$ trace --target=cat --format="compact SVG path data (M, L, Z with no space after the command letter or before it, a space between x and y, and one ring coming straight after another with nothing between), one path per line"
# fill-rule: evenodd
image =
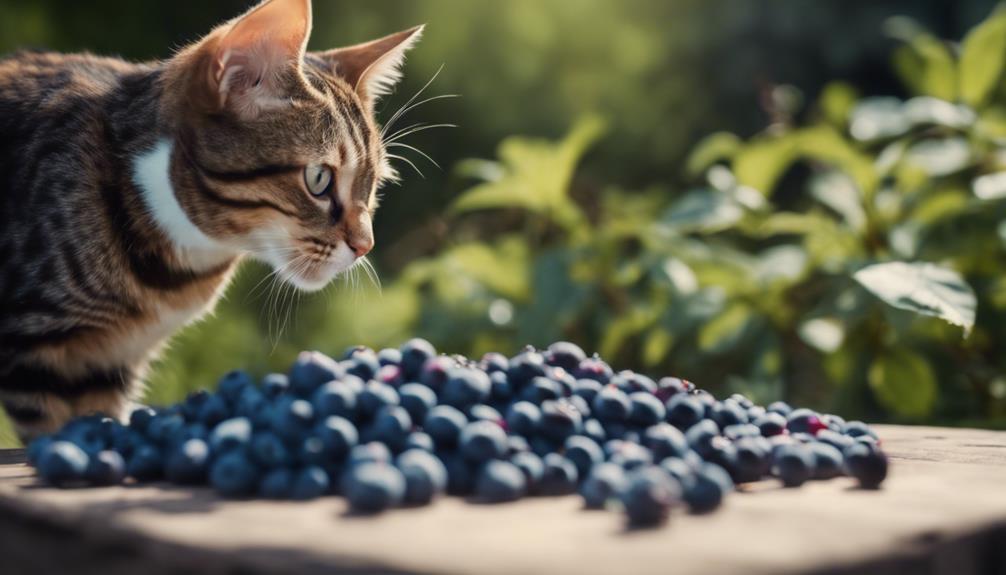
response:
M72 417L96 412L120 418L139 396L150 361L173 333L210 312L243 258L264 260L286 281L307 292L319 289L363 258L374 246L372 223L380 184L394 177L374 115L375 103L399 82L404 56L423 34L421 26L360 45L320 52L305 51L312 23L311 0L266 0L165 61L139 64L91 55L21 52L0 60L0 402L23 440L56 430Z

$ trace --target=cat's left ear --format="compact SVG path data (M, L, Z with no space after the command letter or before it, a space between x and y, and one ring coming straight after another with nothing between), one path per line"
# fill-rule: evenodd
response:
M279 105L284 101L282 83L284 74L300 65L311 32L312 18L311 0L266 0L245 14L228 24L224 34L211 47L210 84L220 107L229 107L244 116L253 115L264 109Z
M373 41L353 46L322 52L315 55L328 62L336 73L350 84L365 103L370 104L390 92L402 77L401 68L407 51L417 43L426 27L421 25Z

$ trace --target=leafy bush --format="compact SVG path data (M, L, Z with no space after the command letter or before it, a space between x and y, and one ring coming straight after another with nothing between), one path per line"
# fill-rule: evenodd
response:
M672 371L714 386L840 406L854 415L916 419L1000 418L1006 412L1004 358L998 351L1006 326L1006 112L1001 81L1006 53L1006 12L997 11L957 47L936 39L906 20L892 20L888 31L904 43L894 54L894 67L913 96L906 100L889 97L859 98L851 86L829 85L799 125L783 112L765 131L745 141L727 132L709 136L691 153L686 170L697 186L670 202L660 190L629 193L613 189L594 194L572 185L575 164L603 131L598 119L586 119L559 143L511 137L500 146L498 161L473 160L460 163L455 173L481 181L454 201L452 212L461 239L435 257L415 262L371 305L401 308L400 326L389 328L386 314L355 313L356 334L374 335L368 318L381 317L383 331L397 338L416 332L455 350L471 353L569 337L627 365L659 372Z

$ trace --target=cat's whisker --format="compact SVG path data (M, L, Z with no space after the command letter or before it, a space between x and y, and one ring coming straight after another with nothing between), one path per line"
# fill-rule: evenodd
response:
M443 94L436 96L430 97L403 108L400 111L401 115L393 119L395 120L400 120L407 113L421 106L438 100L460 98L461 94ZM381 131L382 138L387 135L388 132L393 125L393 122L384 126Z
M410 150L415 152L425 158L437 168L442 170L441 166L427 154L419 149L413 146L399 142L394 142L387 145L387 147L397 147Z
M406 163L410 166L425 180L425 176L423 173L412 161L407 158L403 156L392 154L387 155L388 158L400 160Z
M383 295L383 289L381 281L377 272L371 261L366 257L362 257L359 261L361 266L367 274L371 282L377 290L379 295Z
M459 125L446 123L436 124L427 124L419 123L402 129L384 140L385 145L395 142L407 136L417 133L433 129L446 128L457 128Z
M438 69L422 88L421 88L393 114L386 125L382 129L381 134L382 138L393 125L399 119L406 113L406 109L414 103L429 87L439 76L444 68L444 64L441 65Z

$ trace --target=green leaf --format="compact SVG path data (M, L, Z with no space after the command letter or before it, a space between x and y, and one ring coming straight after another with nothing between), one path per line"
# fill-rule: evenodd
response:
M698 341L700 349L706 352L715 353L721 352L731 348L738 342L752 317L752 310L745 304L738 301L729 305L726 310L704 326L700 331Z
M973 107L978 108L985 104L1003 76L1003 71L1006 64L1006 11L1000 7L987 19L969 33L962 42L960 61L960 96L963 101Z
M809 183L809 189L811 194L817 201L826 206L841 216L844 221L852 230L862 231L865 227L867 218L863 207L861 194L855 183L847 174L837 171L826 171L814 175Z
M743 218L744 214L743 208L727 194L709 189L692 191L673 204L661 219L661 223L678 232L699 231L709 233L720 231L731 227Z
M835 126L845 127L849 119L850 114L855 105L859 95L853 87L843 82L831 82L824 88L819 99L819 106L826 119Z
M705 137L694 149L687 159L686 170L691 177L699 176L715 163L732 158L735 153L741 148L742 142L736 135L726 132L718 132Z
M776 137L763 137L752 139L737 152L734 159L734 172L739 183L755 189L770 197L778 181L798 156L798 140L790 134Z
M974 162L974 153L968 140L962 137L949 137L945 138L932 138L920 141L912 145L906 153L905 161L911 166L923 171L930 176L939 177L950 175L965 169Z
M904 105L902 101L893 97L873 97L861 100L853 109L850 116L850 133L854 139L863 142L871 142L893 138L903 135L911 129L911 123L904 111Z
M929 415L935 403L938 390L935 376L929 363L921 356L905 348L897 348L885 352L874 360L868 373L869 384L875 396L882 405L896 414L908 417L919 417Z
M853 277L860 284L886 303L893 307L943 319L949 323L963 327L966 337L970 332L975 323L976 297L972 289L956 271L927 263L890 262L868 266L855 273Z
M886 26L889 35L902 40L906 43L895 51L893 64L896 72L914 94L927 95L950 101L956 100L958 84L956 64L947 44L927 33L908 19L897 17L889 20Z

